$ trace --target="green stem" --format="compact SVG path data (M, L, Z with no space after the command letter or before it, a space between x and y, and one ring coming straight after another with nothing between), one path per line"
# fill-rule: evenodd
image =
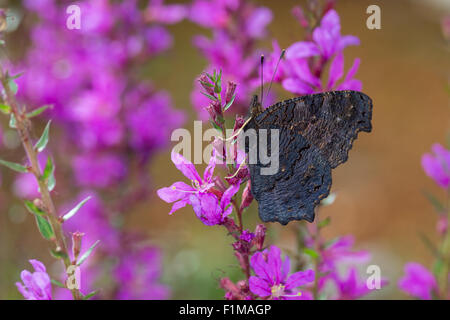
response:
M54 242L56 246L56 252L62 253L62 258L61 258L66 270L72 265L69 256L69 252L65 240L61 224L58 219L58 215L55 206L48 189L48 182L42 178L42 175L38 160L38 154L32 144L31 135L26 122L27 120L25 112L21 111L13 93L10 88L7 77L5 75L2 67L0 65L0 79L6 95L6 101L11 108L12 113L16 119L16 128L30 163L30 171L35 177L38 183L42 201L48 214L47 213L48 220L54 230L55 236ZM74 299L81 299L81 294L78 289L73 289L72 292Z

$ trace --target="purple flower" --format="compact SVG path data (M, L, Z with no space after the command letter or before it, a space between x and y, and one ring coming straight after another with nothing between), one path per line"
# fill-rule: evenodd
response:
M431 272L419 263L411 262L406 264L404 269L405 275L399 280L398 285L400 289L414 297L419 298L424 300L428 300L432 298L432 292L437 290L437 283L435 278Z
M360 81L353 78L357 71L360 63L360 59L355 59L352 66L344 77L344 57L343 50L347 45L359 45L359 39L353 36L341 36L340 31L340 23L338 13L333 10L329 10L322 19L320 26L314 29L312 37L314 41L303 41L295 43L286 50L286 59L281 63L275 79L281 82L284 88L289 91L298 94L308 94L325 91L336 90L361 90L362 85ZM274 54L270 55L269 68L273 69L279 59L277 57L279 49L278 45L274 45ZM327 84L323 85L320 77L326 63L331 62ZM313 57L319 57L318 62L310 59ZM268 81L268 77L263 80Z
M339 16L336 11L332 9L325 14L322 19L319 27L315 28L313 32L313 42L309 41L298 42L294 44L287 50L286 55L288 59L298 59L321 55L325 59L329 59L335 54L342 51L346 47L350 45L359 45L359 40L357 37L349 35L341 37L340 30L341 29Z
M126 117L126 122L130 131L128 144L144 158L158 150L166 146L169 140L171 130L181 125L184 121L184 114L173 109L171 97L165 92L158 92L149 96L142 95L141 92L147 90L141 87L135 90L138 92L132 92L129 96L130 103L137 107L129 111Z
M299 287L314 281L314 270L299 271L288 276L290 269L290 261L288 256L282 262L280 249L275 246L270 246L270 248L260 252L256 252L251 258L250 264L256 275L250 277L249 282L250 289L252 293L263 298L282 299L302 299L302 293L295 288Z
M328 280L333 280L337 290L337 295L336 299L343 300L353 300L358 299L370 293L372 289L369 288L366 282L366 280L360 277L356 266L351 266L348 270L346 276L342 276L336 271L332 272L332 274L328 277L325 278ZM387 284L387 280L381 279L381 287ZM324 286L322 282L321 287Z
M37 260L32 259L28 261L33 267L35 271L32 273L27 270L23 270L21 273L21 277L23 284L17 281L16 285L20 293L28 300L51 300L52 298L51 281L49 276L43 263Z
M437 144L433 144L432 149L433 154L426 153L422 157L422 166L426 174L430 177L441 187L445 189L449 188L450 182L450 151L446 149L440 144L436 143Z
M193 164L188 160L178 153L172 152L171 158L177 169L181 171L190 181L192 185L188 185L183 182L176 182L169 187L162 188L157 191L158 196L163 200L169 203L175 202L169 214L170 214L190 203L194 198L190 196L199 196L208 192L209 189L214 186L213 174L216 163L215 153L214 152L211 158L209 164L205 170L202 179ZM211 203L212 199L207 197L199 200L200 202Z
M157 22L165 24L172 24L177 23L183 20L188 14L188 10L186 6L182 5L175 4L169 5L164 5L164 0L151 0L146 10L146 17L148 21L153 22Z
M367 263L370 259L370 253L364 250L360 251L354 251L353 247L354 243L354 239L351 235L347 236L340 237L335 241L328 246L321 252L321 256L320 271L324 273L332 271L336 269L338 263L344 262L349 262L357 264Z
M158 282L162 272L161 252L156 248L152 247L145 247L134 249L123 256L120 262L114 271L114 276L119 284L116 299L125 300L135 299L142 300L159 300L168 298L170 291L168 287Z
M115 184L121 180L126 173L126 167L123 161L119 155L111 154L103 154L90 153L82 155L74 157L72 163L76 176L77 183L81 186L105 188Z
M240 240L250 243L253 239L254 237L255 239L255 234L251 232L247 229L245 229L240 236Z
M225 191L219 201L217 197L213 194L207 193L202 193L195 195L190 195L189 200L197 216L204 224L209 226L221 224L224 222L225 217L231 214L233 209L230 205L231 198L239 191L240 183L232 185Z
M246 24L244 28L245 32L248 36L256 39L263 38L266 34L266 30L267 26L272 20L273 16L271 10L265 7L259 7L255 8L248 18Z

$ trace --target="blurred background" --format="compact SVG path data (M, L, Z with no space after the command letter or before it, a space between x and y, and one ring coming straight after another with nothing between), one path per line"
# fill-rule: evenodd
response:
M368 249L374 254L370 264L380 265L382 276L390 280L389 286L367 297L391 299L407 297L396 288L396 282L403 272L403 264L413 260L430 267L432 257L418 235L423 232L435 241L436 215L423 193L426 189L442 199L446 196L423 171L420 162L421 157L436 141L446 145L450 120L449 97L446 87L449 82L450 60L441 27L441 19L450 13L450 3L446 1L341 1L337 2L336 9L341 18L342 34L351 34L360 38L362 45L346 48L346 67L356 57L361 57L361 64L356 77L363 82L363 91L374 100L373 133L359 135L347 162L334 170L332 191L337 193L336 202L320 211L321 217L331 216L331 224L324 233L327 238L350 234L354 235L357 249ZM155 190L185 179L170 161L171 144L167 144L153 153L144 170L126 182L138 184L136 176L149 175L145 182L149 189L143 198L130 200L122 209L120 223L123 230L144 235L144 243L161 248L162 264L162 282L171 288L170 298L179 299L214 299L223 297L223 290L218 287L218 279L226 274L234 280L239 280L240 271L233 255L230 238L220 227L205 227L188 206L169 216L170 206L156 196ZM34 258L44 261L51 273L58 270L55 260L48 255L48 243L38 235L33 217L27 213L16 191L16 175L1 167L0 213L0 300L21 298L14 284L20 277L20 270L30 269L27 259ZM139 79L151 79L153 87L171 94L173 109L185 111L184 123L173 123L191 130L198 116L190 101L194 80L209 64L192 44L192 38L199 34L209 35L208 31L187 20L166 27L173 36L173 46L163 53L141 63L130 72L139 73ZM268 26L268 34L258 41L258 47L271 50L272 39L277 39L282 49L303 39L304 32L290 11L297 4L305 5L303 1L267 1L253 1L273 11L273 20ZM50 138L50 149L59 164L55 200L61 208L75 199L71 169L64 157L71 152L70 142L61 144L67 124L59 125L57 120ZM21 62L31 46L30 31L38 19L18 1L0 1L0 7L12 6L22 19L16 30L6 35L8 54L12 61ZM23 152L13 131L9 129L6 117L0 117L3 143L0 143L0 157L6 159L24 159ZM295 229L292 223L287 226L269 224L269 241L287 249L295 249ZM381 7L381 30L368 30L366 26L366 7L375 3ZM117 185L100 191L104 202L114 201L123 193ZM245 222L251 229L258 223L257 204L253 203L245 215ZM273 88L280 100L293 96L276 83ZM34 129L39 133L46 122L41 118ZM128 150L131 164L137 161L133 150ZM52 41L66 41L62 38Z

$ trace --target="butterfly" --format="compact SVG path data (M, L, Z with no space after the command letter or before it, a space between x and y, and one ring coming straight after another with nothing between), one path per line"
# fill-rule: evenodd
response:
M260 218L265 222L278 222L284 225L293 220L305 220L313 223L315 214L314 210L321 200L329 195L332 181L331 174L333 169L348 159L348 154L359 131L370 132L372 128L371 122L372 114L372 101L366 94L355 91L333 91L302 96L279 102L263 110L257 96L253 98L250 117L243 128L244 134L251 129L255 129L256 134L261 138L261 129L266 129L266 140L267 153L278 152L278 169L273 175L261 174L261 170L269 165L261 160L260 151L256 149L256 161L248 163L250 175L252 196L257 200ZM277 151L271 144L271 136L275 131L278 135L279 142ZM248 155L252 147L257 149L261 147L260 143L255 144L245 143L245 150Z

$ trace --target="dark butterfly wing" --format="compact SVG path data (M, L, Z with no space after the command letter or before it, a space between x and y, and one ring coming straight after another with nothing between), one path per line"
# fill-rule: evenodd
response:
M258 160L256 164L249 164L252 194L259 204L259 215L264 222L277 221L285 225L290 221L304 219L310 222L314 221L314 208L322 199L328 195L331 185L331 169L327 161L318 149L303 137L295 132L286 128L270 126L270 130L278 129L279 139L279 161L277 173L270 175L263 175L260 170L274 163L263 165L257 149ZM273 151L270 143L272 131L269 130L267 136L267 148L270 155Z
M279 171L273 175L261 175L261 168L265 167L258 157L257 164L249 164L253 195L259 204L259 214L263 221L277 221L285 225L292 220L299 220L304 219L310 222L314 221L314 208L320 201L328 195L331 185L331 169L346 161L353 142L359 131L371 132L372 101L368 96L362 93L353 91L336 91L304 96L285 101L275 104L253 118L244 129L278 129L280 138L279 151ZM270 153L270 139L267 144ZM249 152L248 144L245 151Z
M351 149L353 142L357 137L359 131L371 132L372 104L371 99L363 93L354 91L336 91L316 94L299 97L278 103L270 107L254 118L255 127L275 125L289 128L304 136L307 140L320 149L332 168L336 167L347 160L349 150Z

